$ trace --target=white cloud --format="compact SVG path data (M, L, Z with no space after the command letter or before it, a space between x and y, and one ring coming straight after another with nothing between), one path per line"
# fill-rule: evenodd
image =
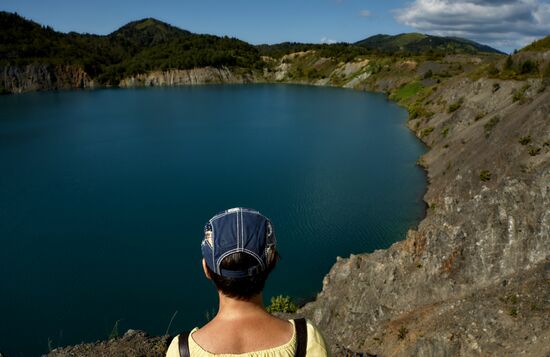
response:
M363 17L367 17L371 16L371 12L368 10L364 10L360 11L359 15Z
M395 10L396 19L400 22L414 28L419 31L442 36L454 36L467 38L505 50L522 47L536 39L550 34L550 3L543 0L416 0L406 8Z
M333 44L337 42L337 41L326 37L322 37L324 38L321 38L320 42L324 44Z

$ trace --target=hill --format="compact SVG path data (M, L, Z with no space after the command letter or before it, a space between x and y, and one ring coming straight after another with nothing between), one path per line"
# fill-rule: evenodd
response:
M486 53L503 53L493 48L467 39L453 37L442 37L429 35L418 33L405 33L393 36L381 34L369 37L363 40L354 43L355 45L363 47L367 49L384 53L394 53L398 52L419 53L435 52L456 53L470 53L470 54L483 52Z
M537 52L546 51L550 50L550 35L531 43L530 45L529 45L521 49L520 52L528 52L526 51Z
M172 41L179 38L192 36L193 34L187 30L183 30L153 18L148 18L131 22L125 25L108 35L109 38L126 44L126 46L139 48L148 47L153 47L156 45Z
M0 66L21 66L29 64L50 64L77 65L100 84L117 85L122 78L152 70L181 69L210 66L218 67L227 66L235 66L253 68L261 62L258 51L254 46L234 38L197 34L192 33L151 18L130 22L107 36L84 34L73 32L67 34L55 31L50 27L41 25L13 13L0 12Z

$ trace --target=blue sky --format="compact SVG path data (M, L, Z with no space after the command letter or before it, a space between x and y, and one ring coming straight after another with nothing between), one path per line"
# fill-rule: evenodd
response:
M426 33L464 37L490 45L505 51L520 47L540 37L550 34L550 0L377 0L282 0L272 1L250 0L158 0L154 1L136 0L97 0L93 1L65 0L0 0L0 10L16 12L25 17L64 32L70 31L107 34L128 22L147 17L153 17L192 32L233 36L254 44L290 41L319 43L337 41L353 42L378 33L394 34L413 31Z

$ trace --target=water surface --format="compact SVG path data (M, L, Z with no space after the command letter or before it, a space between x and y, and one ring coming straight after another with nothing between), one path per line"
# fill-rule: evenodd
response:
M144 329L153 334L163 334L173 313L178 310L170 332L175 333L205 322L216 306L215 290L202 275L200 249L204 222L218 211L235 206L253 207L273 219L282 259L267 285L265 300L278 293L309 300L321 289L322 279L337 257L387 247L400 238L423 216L424 173L414 164L424 148L405 127L406 112L380 95L341 89L282 85L246 85L36 93L0 97L0 350L11 356L37 355L51 347L107 338L117 320L121 334L128 328Z

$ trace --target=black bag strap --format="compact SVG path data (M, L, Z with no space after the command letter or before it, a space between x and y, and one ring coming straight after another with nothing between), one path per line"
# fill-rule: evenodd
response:
M179 351L180 357L190 357L190 354L188 342L189 332L186 332L179 335L178 340Z
M298 319L294 319L295 328L297 339L297 344L296 348L295 357L305 357L307 349L307 326L306 321L303 317Z
M305 357L307 349L307 326L305 318L294 319L295 330L297 341L295 357ZM179 335L178 340L179 351L180 357L190 357L190 354L188 342L189 332L186 332Z

